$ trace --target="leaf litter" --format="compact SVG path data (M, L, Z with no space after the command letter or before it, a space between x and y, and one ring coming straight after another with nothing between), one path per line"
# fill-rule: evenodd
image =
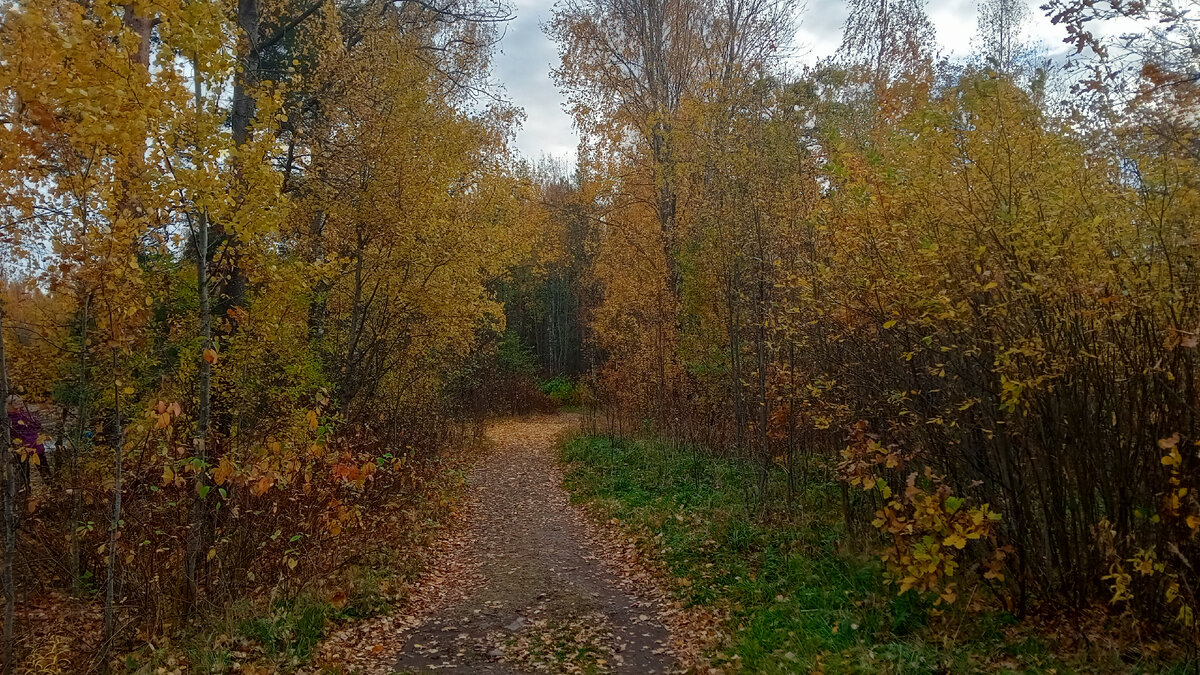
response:
M486 431L493 447L478 460L470 473L466 508L439 547L428 572L414 586L406 601L387 616L366 620L337 631L320 646L314 668L367 675L428 672L471 673L660 673L694 671L702 665L701 655L716 637L716 618L670 600L668 580L639 550L636 541L568 502L556 453L557 443L579 423L576 415L558 414L495 421Z

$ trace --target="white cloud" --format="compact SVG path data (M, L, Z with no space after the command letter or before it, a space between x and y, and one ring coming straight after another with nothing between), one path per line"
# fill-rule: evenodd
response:
M515 19L508 24L501 45L501 51L495 59L494 76L505 88L512 101L526 111L526 121L515 137L517 149L527 158L536 159L543 155L573 160L577 145L577 138L570 116L564 111L565 98L554 84L550 71L558 62L557 47L542 30L541 24L550 18L551 3L544 0L519 0L514 3Z
M542 30L541 24L550 19L552 0L516 0L513 7L516 17L508 26L495 62L494 76L505 88L513 102L524 109L527 119L516 137L516 148L527 158L536 159L544 155L573 161L578 136L564 107L565 97L557 90L549 71L557 64L557 48ZM800 18L800 25L796 38L796 61L810 63L834 53L840 43L842 26L846 16L846 6L842 0L811 0ZM942 54L952 58L968 55L976 29L976 0L932 0L928 6L928 12L935 27ZM1030 8L1026 37L1052 54L1062 53L1065 33L1061 27L1052 25L1039 7L1043 0L1027 0Z

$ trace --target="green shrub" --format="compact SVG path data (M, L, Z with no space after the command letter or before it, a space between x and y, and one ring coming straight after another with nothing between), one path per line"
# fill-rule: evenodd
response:
M541 392L559 405L575 405L577 402L577 393L575 385L570 378L560 375L543 382L538 386Z

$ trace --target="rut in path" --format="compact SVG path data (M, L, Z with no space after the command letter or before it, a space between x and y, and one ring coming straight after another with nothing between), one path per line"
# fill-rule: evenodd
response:
M470 570L471 588L441 589L443 595L459 594L409 632L393 668L397 672L516 673L537 671L575 672L660 673L670 670L673 660L668 650L668 632L658 617L658 605L604 565L602 548L591 536L583 517L569 505L555 458L557 440L573 426L577 418L561 415L495 422L487 431L495 448L480 460L470 475L471 507L463 544L454 555L467 559L451 563Z

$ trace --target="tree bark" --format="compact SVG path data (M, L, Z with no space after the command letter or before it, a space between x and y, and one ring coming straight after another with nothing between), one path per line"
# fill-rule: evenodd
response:
M0 399L6 406L0 422L0 463L2 467L0 473L3 477L3 514L5 538L2 569L0 569L0 581L3 585L5 600L3 637L0 646L0 672L8 675L14 672L13 656L15 613L15 591L13 573L13 563L15 555L17 524L15 509L17 473L13 463L11 425L7 410L9 387L4 335L4 300L0 297Z
M232 139L236 149L243 146L250 140L250 127L254 119L256 107L254 91L258 86L261 61L260 52L259 0L237 0L237 21L242 33L238 48L241 67L234 79L232 107L230 119ZM226 317L235 322L228 310L244 306L248 280L232 245L232 237L219 222L212 231L214 245L208 255L219 252L228 259L215 309L218 315ZM240 180L240 159L235 158L234 170Z
M74 592L81 595L83 591L81 568L82 551L78 530L78 525L82 518L83 503L81 485L79 478L79 455L86 441L86 433L88 426L90 386L88 372L88 327L91 295L84 294L81 319L79 364L80 372L80 389L77 411L76 427L73 435L69 457L72 491L72 504L70 520L70 571Z
M201 324L201 352L199 366L199 396L196 427L193 438L194 454L201 467L207 468L209 457L207 442L211 416L211 381L212 365L205 353L212 348L212 329L207 257L208 241L208 220L206 214L200 212L197 216L197 270L200 320ZM196 482L192 498L191 521L187 541L185 567L185 614L190 613L199 594L199 571L202 553L206 545L206 535L208 512L204 498L207 485L207 470L197 472Z
M100 652L100 668L106 672L108 657L115 639L115 586L117 558L117 542L121 525L124 429L121 413L119 377L117 377L119 362L117 349L113 348L112 355L115 441L113 445L114 458L113 483L113 497L109 531L106 570L107 574L106 579L102 642Z
M326 332L327 310L327 296L331 286L330 282L322 277L315 283L310 301L308 321L309 341L316 343L323 339ZM323 235L327 218L325 211L319 211L314 214L309 228L310 242L310 263L314 265L323 265L326 258Z
M197 227L195 239L201 346L199 371L197 423L193 439L194 453L201 466L206 467L209 460L207 441L211 416L211 383L212 365L206 352L212 348L212 309L209 288L209 222L206 212L199 211L194 215ZM206 471L201 470L197 475L193 498L190 526L186 545L184 609L186 615L192 611L199 592L199 570L202 551L205 547L207 512L202 494L206 485ZM194 92L197 115L201 109L202 101L201 83L198 73L198 68L194 67Z
M108 656L115 640L115 584L117 569L116 545L121 524L122 503L123 455L124 438L120 402L120 384L118 375L119 357L118 348L114 347L111 352L112 382L114 398L114 422L115 432L113 476L113 494L108 543L102 641L98 656L100 670L107 672ZM128 4L123 6L122 24L138 35L138 50L129 57L132 64L140 66L148 73L151 33L156 22L154 18L138 14L134 5ZM136 194L131 197L128 187L132 178L140 176L144 169L144 155L137 153L126 158L124 189L117 208L120 214L135 217L141 211ZM110 330L116 325L110 298L106 300Z

